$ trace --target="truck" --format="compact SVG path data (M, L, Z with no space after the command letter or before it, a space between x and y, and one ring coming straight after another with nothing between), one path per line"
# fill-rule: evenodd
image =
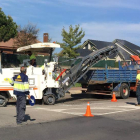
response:
M104 59L108 56L119 53L118 52L117 48L114 44L114 46L109 46L102 49L96 51L85 57L77 57L69 70L65 69L60 71L62 72L55 78L53 77L53 73L56 73L57 69L61 69L60 64L59 66L58 62L56 58L52 63L51 60L52 53L55 47L56 48L60 48L60 45L55 43L37 43L35 44L34 44L18 48L16 53L23 54L21 53L25 53L28 51L32 51L32 53L35 53L46 52L50 54L50 59L44 61L44 67L43 71L42 68L38 67L34 67L30 65L29 64L29 60L23 60L23 62L22 66L26 66L27 68L27 73L29 80L29 87L30 95L33 95L37 101L38 100L43 101L46 105L51 105L55 104L56 100L60 99L60 98L65 96L65 93L79 81L89 70L93 65ZM0 68L0 106L6 106L7 102L12 99L12 100L16 100L16 97L13 92L13 86L10 85L7 79L12 77L20 73L20 67L16 68Z
M135 86L137 73L137 69L140 69L140 59L138 56L130 55L131 61L127 62L126 61L118 62L119 64L119 68L117 69L108 69L106 64L106 66L105 69L101 69L89 70L79 81L79 83L81 83L83 88L87 88L87 92L93 92L93 91L97 93L100 92L100 93L113 94L111 93L115 92L116 96L121 98L126 99L130 96L130 91L135 92ZM123 66L121 65L122 63L123 65Z

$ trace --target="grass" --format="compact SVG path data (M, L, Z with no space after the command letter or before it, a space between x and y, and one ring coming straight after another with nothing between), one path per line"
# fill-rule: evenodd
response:
M74 87L81 87L81 83L76 83Z

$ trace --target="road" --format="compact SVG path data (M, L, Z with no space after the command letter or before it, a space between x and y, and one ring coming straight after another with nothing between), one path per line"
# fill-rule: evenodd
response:
M56 105L50 106L40 105L38 104L32 107L31 106L27 106L26 116L27 124L21 126L17 126L15 122L15 108L14 104L10 104L5 109L4 107L0 108L1 113L0 114L0 140L27 140L31 139L36 140L89 140L93 139L96 140L128 140L130 139L139 140L140 134L139 129L140 131L140 107L135 106L136 100L135 96L125 100L119 98L117 102L111 102L109 96L102 98L102 96L98 96L98 98L94 98L90 95L83 97L85 98L78 97L78 95L72 95L78 98L74 99L72 98L71 100L66 97L67 102L63 100L56 103ZM87 106L87 101L90 100L90 108L92 113L95 117L84 117L83 115L85 114Z

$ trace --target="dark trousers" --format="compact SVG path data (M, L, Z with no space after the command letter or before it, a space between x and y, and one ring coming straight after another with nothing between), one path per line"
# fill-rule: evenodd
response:
M138 104L140 104L140 86L139 84L136 91L137 99Z
M26 108L26 96L17 96L16 108L17 114L17 120L16 118L17 123L20 123L24 120Z

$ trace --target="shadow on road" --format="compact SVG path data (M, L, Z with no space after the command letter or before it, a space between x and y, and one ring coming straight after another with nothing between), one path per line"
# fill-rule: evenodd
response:
M31 119L31 118L28 113L27 115L26 113L25 117L25 121L30 120L31 121L35 121L37 119Z
M78 104L82 99L82 101L86 100L85 101L89 100L87 101L97 101L101 100L99 101L106 100L111 100L112 98L111 94L99 93L98 92L94 93L90 93L83 91L81 92L83 93L79 93L71 94L66 93L65 97L61 98L55 102L57 103L55 104L62 103L68 103L76 101L78 101ZM133 92L131 92L130 97L132 98L136 98L136 94ZM36 105L41 105L44 104L40 101L42 100L36 100ZM15 106L16 104L16 102L11 102L9 103L8 104L8 105L12 105ZM121 97L117 97L117 99L122 99ZM28 101L27 104L28 106Z
M62 98L56 102L56 104L59 103L64 103L65 101L65 103L69 102L83 99L83 100L87 101L88 98L88 101L103 100L111 100L112 96L111 98L111 95L103 95L99 94L101 95L97 94L88 94L84 93L86 94L73 94L66 98L67 97L63 98Z
M24 117L25 122L29 120L31 121L35 121L37 119L30 119L32 118L28 115L30 114L25 114L25 119ZM18 116L13 116L16 117Z
M62 98L55 102L57 103L55 104L60 103L65 103L75 101L81 100L81 98L84 102L84 100L87 101L87 100L90 101L97 101L101 100L99 101L106 100L111 100L112 98L111 94L99 93L98 92L94 93L87 93L89 92L86 93L85 91L80 94L78 93L79 94L74 94L68 95L63 98ZM132 98L136 98L136 97L135 93L131 93L130 96ZM117 97L117 99L123 99L121 97Z
M126 102L126 104L135 105L137 105L133 102Z

